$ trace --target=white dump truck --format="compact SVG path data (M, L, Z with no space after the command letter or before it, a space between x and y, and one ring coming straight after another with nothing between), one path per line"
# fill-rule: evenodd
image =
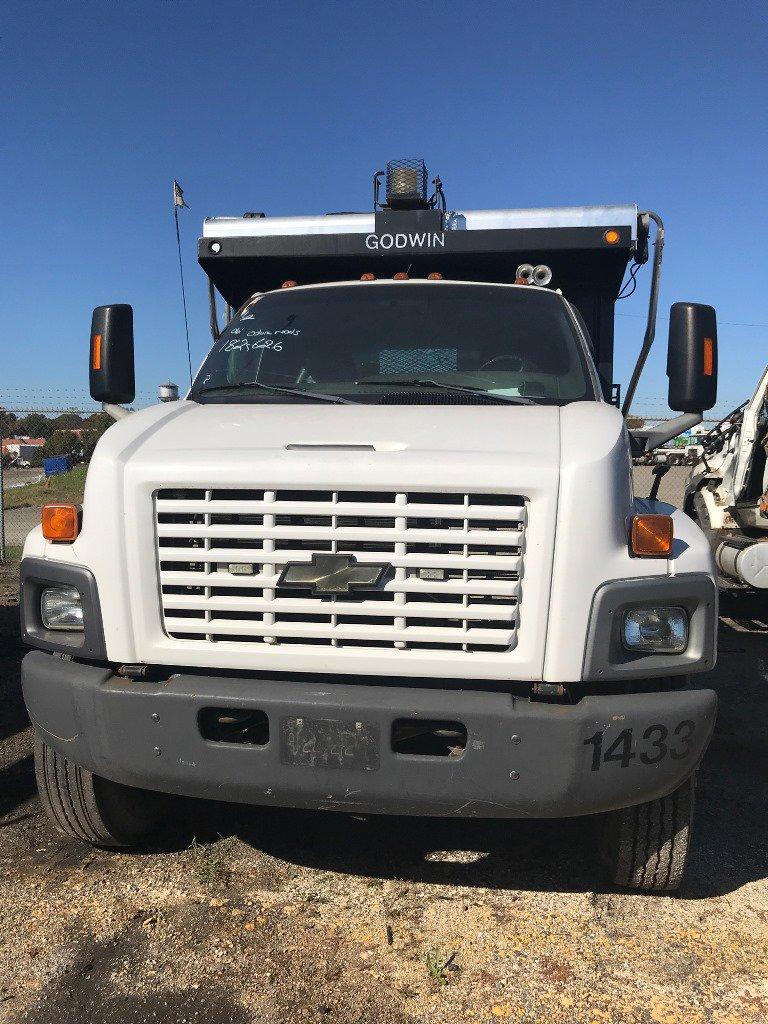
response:
M614 884L646 890L673 890L680 882L688 849L695 775L713 730L717 697L693 680L716 662L717 593L709 544L698 527L678 509L633 495L630 457L680 433L716 401L716 324L712 307L678 302L672 309L669 345L670 407L684 414L665 428L629 434L613 382L613 310L628 264L647 261L650 226L657 225L647 331L624 406L625 415L653 338L663 237L661 219L632 205L555 209L448 210L438 178L430 197L423 163L403 161L377 172L372 212L271 218L259 214L206 219L197 254L212 291L213 344L184 399L127 414L134 392L132 309L120 304L96 308L89 344L90 394L118 419L99 442L89 469L83 506L50 505L26 542L21 572L23 636L33 648L23 663L24 696L36 733L37 775L43 806L62 833L108 847L147 841L172 795L370 814L513 818L594 815L596 863L602 854ZM236 313L218 330L215 293Z
M702 450L686 490L685 509L699 524L709 539L715 556L722 589L765 591L768 586L768 367L766 367L751 398L732 411L700 438Z

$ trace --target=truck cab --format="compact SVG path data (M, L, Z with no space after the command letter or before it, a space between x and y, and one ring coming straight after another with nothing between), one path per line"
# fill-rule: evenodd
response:
M596 846L615 885L666 892L679 885L687 853L695 774L715 725L716 695L693 681L715 665L717 606L711 551L701 530L680 510L633 494L631 454L665 439L629 435L612 380L613 309L627 264L646 260L649 220L632 205L555 210L447 211L440 192L409 201L393 186L371 214L207 219L197 253L211 284L232 311L222 331L212 306L213 344L184 399L126 414L133 397L133 332L130 306L98 307L88 348L91 394L118 418L93 453L82 509L53 505L27 540L22 565L22 625L30 651L23 664L25 698L36 733L36 766L42 801L59 830L100 845L119 846L146 840L173 795L360 813L510 818L594 815ZM704 322L711 349L713 322L692 303L670 346L670 395L687 416L714 397L700 370Z

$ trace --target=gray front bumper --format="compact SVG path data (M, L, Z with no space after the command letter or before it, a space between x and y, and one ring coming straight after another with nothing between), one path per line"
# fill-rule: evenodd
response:
M713 731L717 702L714 691L699 690L588 697L570 706L539 703L502 693L312 680L179 674L162 683L127 681L108 670L32 651L23 659L23 694L33 723L45 741L65 756L99 775L130 785L189 796L237 802L379 813L479 817L559 817L589 814L644 802L671 792L698 766ZM287 717L360 721L379 735L379 758L374 769L306 767L287 763L281 747L282 721ZM392 751L389 737L394 719L450 719L467 725L467 748L459 758L403 756ZM205 741L198 728L198 712L207 707L258 709L269 715L270 739L263 747Z

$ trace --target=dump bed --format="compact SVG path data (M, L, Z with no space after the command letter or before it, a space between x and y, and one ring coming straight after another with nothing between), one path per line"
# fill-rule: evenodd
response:
M520 263L545 263L553 270L552 288L558 288L579 307L590 331L603 386L607 394L612 383L614 306L628 262L647 260L647 223L634 204L608 206L444 212L436 209L408 210L379 210L369 213L344 213L321 216L267 218L262 214L207 218L198 245L199 262L225 301L236 309L253 293L278 288L288 278L302 284L358 279L364 272L387 278L401 271L420 278L437 271L449 280L513 282Z

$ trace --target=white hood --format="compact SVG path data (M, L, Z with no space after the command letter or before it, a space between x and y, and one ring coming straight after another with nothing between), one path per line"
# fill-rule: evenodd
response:
M377 453L472 452L480 456L532 456L541 464L555 465L559 456L559 411L558 407L499 405L391 406L318 403L300 403L237 405L182 402L146 410L127 418L110 430L110 438L116 441L119 428L122 444L130 446L134 459L151 460L156 454L166 459L169 452L194 460L202 459L209 463L234 452L239 460L244 452L285 452L288 446L345 446L374 449Z

